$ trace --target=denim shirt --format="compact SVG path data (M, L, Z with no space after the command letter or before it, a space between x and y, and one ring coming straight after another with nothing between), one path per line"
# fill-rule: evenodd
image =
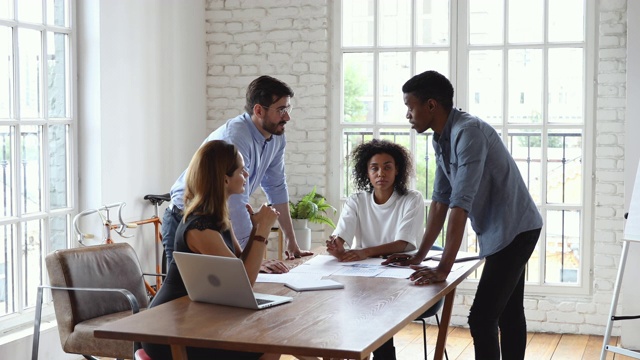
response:
M203 143L214 140L224 140L235 145L243 156L245 167L249 174L244 193L231 195L228 202L229 211L234 233L243 249L250 234L252 226L245 204L249 203L249 197L260 185L263 189L269 202L274 204L287 203L289 198L285 172L284 153L286 142L285 135L273 135L267 141L252 121L249 113L245 113L229 120L223 125L214 131L205 139ZM173 205L181 209L184 207L185 170L171 188L171 196Z
M480 256L484 257L494 254L509 245L518 234L530 230L541 228L543 223L542 218L524 182L517 166L497 132L488 124L476 117L453 108L449 115L442 134L434 133L433 144L437 159L437 166L432 200L447 204L450 208L459 207L465 210L477 235L480 248Z

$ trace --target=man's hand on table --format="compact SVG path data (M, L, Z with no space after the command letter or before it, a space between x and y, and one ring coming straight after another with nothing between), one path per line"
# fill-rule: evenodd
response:
M292 260L296 258L299 258L313 255L313 252L304 250L301 250L295 242L292 242L288 241L288 248L285 252L285 257L286 255L287 260Z
M411 268L417 270L408 278L412 281L417 285L427 285L433 283L442 282L446 280L448 276L448 272L443 271L438 269L438 267L420 266L412 265Z
M260 272L265 273L276 274L285 273L289 272L289 268L286 264L281 261L273 259L268 260L263 260L260 268Z

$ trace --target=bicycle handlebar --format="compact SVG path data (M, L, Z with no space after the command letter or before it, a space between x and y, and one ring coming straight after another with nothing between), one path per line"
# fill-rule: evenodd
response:
M88 209L81 212L76 215L73 220L73 226L74 230L77 235L79 244L83 244L84 239L91 239L96 237L90 233L84 233L80 230L78 222L80 218L86 216L97 213L101 218L103 226L103 231L114 230L123 238L130 238L135 235L126 235L126 230L130 228L138 228L138 223L126 223L122 217L122 209L126 206L126 202L117 202L94 209ZM146 195L144 200L149 200L155 207L155 216L151 218L158 218L158 206L164 201L170 201L169 194L165 194L161 195ZM113 225L112 221L110 217L109 210L118 207L118 217L119 225ZM106 241L107 234L105 232L104 236ZM108 230L104 229L108 226Z
M110 217L109 213L109 209L118 208L118 215L121 220L121 212L126 203L122 202L109 204L95 209L88 209L81 212L76 215L73 220L73 226L74 230L77 235L79 244L83 244L84 239L90 239L96 237L90 233L83 233L80 229L78 222L80 218L93 214L98 213L102 221L103 226L113 227ZM120 233L117 228L113 228L119 233ZM124 224L123 224L117 227L124 227ZM106 216L102 213L106 211Z

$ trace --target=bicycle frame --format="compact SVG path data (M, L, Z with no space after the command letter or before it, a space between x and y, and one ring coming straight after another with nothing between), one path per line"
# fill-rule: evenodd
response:
M126 229L131 228L136 228L140 225L150 224L154 224L155 244L154 248L155 252L155 268L156 274L161 274L162 270L159 259L160 259L159 247L162 246L162 235L160 229L162 224L161 220L158 216L158 203L155 204L155 214L149 218L125 223L122 217L121 208L118 214L121 226L115 231L121 236L125 238L131 238L133 235L126 236ZM162 283L162 277L158 275L156 277L156 289L159 289Z

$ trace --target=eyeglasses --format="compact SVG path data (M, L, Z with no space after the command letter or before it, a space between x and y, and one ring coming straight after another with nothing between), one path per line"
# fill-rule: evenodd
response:
M275 109L279 114L282 118L286 114L291 115L292 111L292 106L290 105L286 106L279 107ZM261 105L264 109L270 109L270 107L266 107Z

